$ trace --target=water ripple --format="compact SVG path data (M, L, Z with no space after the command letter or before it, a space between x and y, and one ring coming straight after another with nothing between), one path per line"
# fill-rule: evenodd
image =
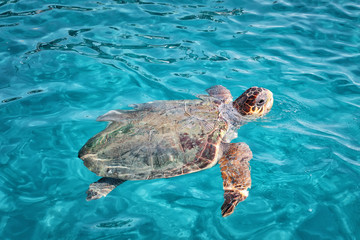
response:
M42 13L53 10L58 10L77 11L91 11L94 9L88 8L87 8L72 6L53 5L50 5L46 7L48 8L31 11L18 12L8 11L0 13L0 18L13 17L26 16L30 15L34 15Z
M37 238L100 239L280 239L353 238L359 236L360 162L360 72L358 68L360 57L360 6L353 1L263 1L241 2L216 0L207 2L177 1L108 0L95 2L72 1L69 5L57 0L49 2L17 0L0 1L0 132L0 170L0 220L0 238L22 239ZM85 192L89 184L99 178L84 167L82 161L77 158L77 152L87 139L103 129L107 125L95 121L96 117L111 109L125 109L130 104L157 100L192 99L198 94L205 94L205 89L218 83L229 88L236 99L249 86L263 86L273 91L275 99L273 109L267 117L243 126L234 142L247 142L255 155L251 161L252 183L249 198L237 206L236 213L225 219L220 216L223 193L219 166L201 172L170 179L127 182L115 189L108 197L92 202L85 202Z

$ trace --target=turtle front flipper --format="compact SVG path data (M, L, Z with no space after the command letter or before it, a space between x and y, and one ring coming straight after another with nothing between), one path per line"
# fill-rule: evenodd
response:
M249 162L252 157L252 153L248 145L244 143L226 143L223 145L224 151L223 157L222 157L219 162L223 179L224 197L225 200L221 208L222 216L225 217L233 213L237 204L242 201L246 199L248 195L247 189L251 186L251 179L249 166Z
M106 177L104 177L95 182L91 184L90 184L89 188L86 192L87 196L86 200L89 201L99 199L99 198L104 197L108 194L119 185L126 181L124 180Z
M233 98L230 91L226 88L220 85L216 85L206 90L210 96L211 96L223 101L223 102L228 103L232 102Z

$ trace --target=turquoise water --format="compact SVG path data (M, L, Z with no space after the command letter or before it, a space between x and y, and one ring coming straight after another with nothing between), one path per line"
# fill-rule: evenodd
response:
M168 0L150 1L59 1L7 0L0 3L0 239L360 239L360 4L350 0L323 1L319 0L290 1L172 1ZM220 207L224 200L219 166L197 173L169 179L127 182L120 186L104 199L89 202L85 201L87 186L98 179L77 157L77 152L90 137L104 128L106 123L95 122L96 117L112 109L127 108L128 104L159 100L192 99L209 87L218 84L225 85L236 98L247 88L255 85L271 89L275 98L274 108L266 118L242 127L235 142L245 141L251 148L254 156L251 162L252 186L248 199L239 205L234 214L226 218L221 218Z

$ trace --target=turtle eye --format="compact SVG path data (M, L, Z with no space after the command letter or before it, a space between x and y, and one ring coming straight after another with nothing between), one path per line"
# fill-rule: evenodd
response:
M265 101L266 100L262 99L258 102L259 105L263 105Z

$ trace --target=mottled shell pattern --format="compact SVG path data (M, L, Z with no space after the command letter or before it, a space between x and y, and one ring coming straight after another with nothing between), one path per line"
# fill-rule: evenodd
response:
M79 156L84 160L84 165L99 176L128 180L138 180L145 179L166 178L199 171L214 166L218 159L221 141L228 130L228 124L222 117L219 111L219 106L223 103L215 98L209 96L203 99L170 101L158 101L144 104L134 105L134 110L114 110L98 118L98 121L111 121L107 128L90 139L79 152Z

